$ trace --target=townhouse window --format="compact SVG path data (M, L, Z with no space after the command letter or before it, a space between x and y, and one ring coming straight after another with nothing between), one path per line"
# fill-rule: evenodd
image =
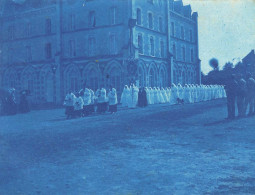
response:
M141 25L141 9L138 8L137 11L137 19L136 17L137 21L137 25Z
M47 34L51 34L51 19L47 18L49 19L46 19L45 24L45 33Z
M90 37L88 43L89 41L89 53L88 51L89 55L90 56L91 56L95 54L95 38L94 37Z
M182 46L182 60L185 61L186 59L186 53L185 48L186 47Z
M184 39L184 28L185 27L181 26L181 38Z
M138 50L140 54L143 54L143 38L142 34L139 34L138 37Z
M162 32L163 32L163 22L162 17L159 17L159 31Z
M76 55L75 41L74 40L70 40L69 43L69 56L72 57L76 56Z
M162 57L163 59L164 55L164 51L165 47L164 49L164 43L162 39L160 42L160 57Z
M153 17L152 13L149 13L148 16L148 20L149 28L152 29L153 29Z
M171 36L175 36L175 27L174 22L171 22Z
M173 44L173 49L172 47L173 53L173 58L176 59L176 54L177 56L176 50L176 46L177 45Z
M111 25L115 25L116 23L116 7L112 7L111 9L110 7L110 23Z
M190 50L190 54L191 60L190 58L191 62L194 62L194 53L193 49Z
M45 46L45 55L46 59L51 59L52 57L52 50L51 43L47 43Z
M110 37L110 53L112 54L116 54L116 35L115 34L111 34Z
M155 50L154 52L155 47L154 42L154 38L152 37L150 37L150 55L153 56L155 55Z
M9 26L8 29L8 38L9 40L13 40L14 38L14 26L12 25L13 26Z
M26 46L26 61L29 62L33 59L32 58L31 46Z
M95 27L96 25L96 20L95 11L90 11L89 16L89 27Z
M70 14L69 17L69 30L75 30L76 25L75 24L75 15L74 14Z
M193 39L193 34L191 29L189 33L190 35L190 40L192 43Z

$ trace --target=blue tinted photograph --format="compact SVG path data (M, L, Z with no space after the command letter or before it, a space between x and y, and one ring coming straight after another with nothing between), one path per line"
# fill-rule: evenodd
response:
M255 195L255 20L255 0L0 0L0 195L217 195Z

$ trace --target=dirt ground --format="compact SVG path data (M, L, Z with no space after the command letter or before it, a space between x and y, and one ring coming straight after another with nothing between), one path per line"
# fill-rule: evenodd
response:
M179 195L186 194L255 194L255 116L239 119L232 121L224 120L226 113L225 99L186 105L171 106L167 105L155 105L144 108L139 108L130 110L124 109L115 114L97 115L79 119L65 120L63 109L34 111L28 114L0 117L0 194L7 195L51 194L58 195L73 194L77 195L88 194L115 194L119 195L136 194L175 194Z

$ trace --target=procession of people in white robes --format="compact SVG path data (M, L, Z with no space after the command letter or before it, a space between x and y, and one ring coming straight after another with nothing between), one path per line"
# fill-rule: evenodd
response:
M173 84L169 87L164 88L154 87L150 87L138 88L136 85L132 84L130 86L126 85L125 86L121 94L120 103L122 107L126 107L132 109L136 108L137 106L144 107L148 105L159 104L168 104L172 105L177 104L187 104L205 101L222 98L226 98L226 94L224 86L218 85L204 85L186 84L183 86L180 84L177 85ZM86 88L81 90L76 94L69 91L65 98L64 105L66 109L65 115L66 113L67 118L74 117L82 117L87 116L93 113L98 113L100 114L108 112L113 113L117 112L118 98L117 92L115 88L110 87L108 91L105 88L97 89L95 94L93 90Z
M224 87L220 85L202 85L186 84L183 86L180 84L176 85L172 84L171 88L169 87L165 88L153 87L154 88L149 87L145 87L146 94L148 105L157 104L163 104L167 103L171 105L182 103L193 103L212 100L226 97L226 93ZM139 91L139 88L133 85L129 87L126 85L121 96L121 102L122 106L130 108L135 108L138 102L137 95Z

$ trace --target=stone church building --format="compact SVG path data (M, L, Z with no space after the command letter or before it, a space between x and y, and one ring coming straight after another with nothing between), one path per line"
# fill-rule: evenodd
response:
M190 5L183 5L182 1L166 0L2 0L0 4L0 87L14 88L18 91L25 89L31 90L32 99L34 104L51 103L62 104L64 97L68 90L77 91L86 86L94 90L102 86L107 88L111 85L120 93L126 84L135 83L141 86L162 87L169 86L173 83L201 83L201 72L198 47L198 16L196 12L192 12Z

